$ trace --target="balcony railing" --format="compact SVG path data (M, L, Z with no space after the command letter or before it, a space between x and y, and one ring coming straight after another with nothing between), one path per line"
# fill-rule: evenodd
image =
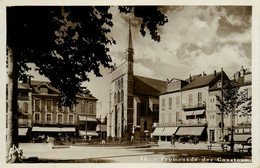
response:
M179 121L174 123L158 123L154 124L154 126L159 127L164 127L179 126L189 126L190 124L190 126L194 125L192 126L197 125L195 126L203 125L207 124L207 120L203 118L204 119L192 119L183 121Z
M183 104L182 107L183 110L196 109L202 109L206 107L206 103L204 102L193 102L195 103L191 103Z

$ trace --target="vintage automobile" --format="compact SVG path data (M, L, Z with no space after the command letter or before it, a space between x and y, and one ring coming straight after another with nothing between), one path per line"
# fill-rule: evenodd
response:
M242 126L238 126L234 127L234 132L233 137L234 139L234 143L239 144L246 144L250 145L252 144L252 140L251 127L250 125L240 125Z

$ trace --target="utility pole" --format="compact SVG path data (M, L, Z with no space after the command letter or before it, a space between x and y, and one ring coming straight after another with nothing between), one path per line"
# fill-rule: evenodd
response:
M222 104L221 117L221 141L223 144L224 140L224 113L223 109L224 109ZM223 84L224 86L223 77L223 68L221 68L221 102L223 102Z

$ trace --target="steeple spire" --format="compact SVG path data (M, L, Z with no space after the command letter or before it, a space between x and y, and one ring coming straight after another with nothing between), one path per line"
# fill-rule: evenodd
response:
M133 46L132 38L131 27L131 19L129 19L129 36L128 41L129 39L128 44L127 55L127 59L128 61L132 61L133 63L133 57L134 53Z

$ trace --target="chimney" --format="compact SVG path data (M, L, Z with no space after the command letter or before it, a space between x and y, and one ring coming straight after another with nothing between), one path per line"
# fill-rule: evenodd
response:
M234 73L234 81L236 81L236 75Z
M216 78L216 70L214 70L214 75Z
M206 76L206 74L204 70L203 72L203 76Z
M189 82L192 82L192 77L190 73L189 78Z

